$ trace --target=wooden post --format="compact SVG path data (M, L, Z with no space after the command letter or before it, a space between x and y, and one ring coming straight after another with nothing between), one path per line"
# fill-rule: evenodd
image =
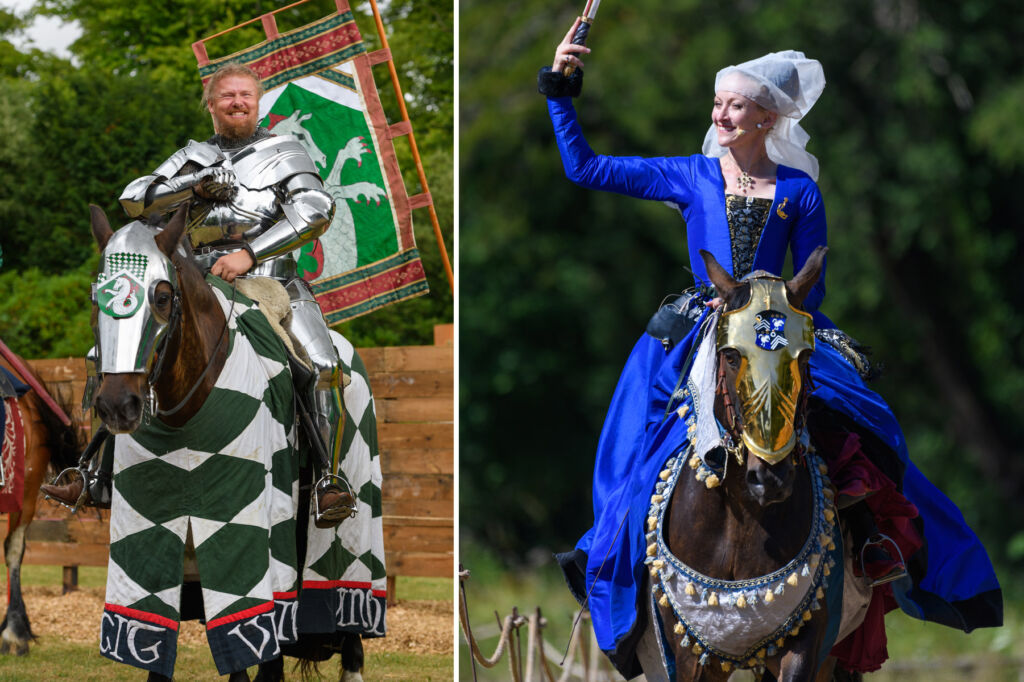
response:
M386 576L386 589L387 593L386 602L388 606L394 606L397 604L396 585L396 577L393 573Z
M62 594L66 594L78 590L78 566L63 566L63 589Z

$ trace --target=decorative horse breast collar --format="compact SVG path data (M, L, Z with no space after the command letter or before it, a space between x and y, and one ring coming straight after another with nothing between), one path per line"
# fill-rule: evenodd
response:
M703 666L713 658L718 660L722 669L763 667L766 657L775 655L787 637L797 635L803 623L811 619L811 612L820 608L835 560L826 554L834 548L835 517L825 464L808 448L805 454L812 481L813 515L810 534L797 556L779 570L767 575L740 581L725 581L702 575L684 564L670 552L664 537L665 511L681 472L687 469L696 469L698 479L705 480L710 473L700 459L694 455L692 442L668 461L659 478L648 515L647 556L653 595L663 607L671 607L677 621L670 630L682 639L682 647L691 649ZM669 623L665 623L665 632L669 633Z

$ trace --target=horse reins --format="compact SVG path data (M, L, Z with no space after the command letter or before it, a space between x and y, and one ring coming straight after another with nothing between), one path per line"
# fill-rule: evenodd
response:
M237 285L232 281L232 289L231 306L225 318L225 323L217 343L205 368L182 400L174 407L168 410L156 409L156 415L169 416L178 412L188 403L200 386L213 365L222 346L227 336L236 301ZM168 344L172 335L180 329L181 311L180 296L176 290L172 307L171 317L168 324L168 329L157 353L157 359L151 372L146 379L151 391L162 370Z

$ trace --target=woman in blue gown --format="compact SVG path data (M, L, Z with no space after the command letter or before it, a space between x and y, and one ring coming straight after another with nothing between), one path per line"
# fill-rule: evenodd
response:
M645 623L637 586L642 584L646 509L659 470L677 447L670 428L660 428L704 315L717 303L698 250L708 250L736 279L760 269L780 276L788 249L796 273L818 245L827 245L824 203L816 182L818 161L804 149L809 138L799 123L821 94L825 81L820 63L794 51L776 53L718 72L711 124L701 154L684 157L614 157L595 154L585 140L571 103L582 87L582 58L590 49L570 43L576 23L556 51L553 65L539 72L539 90L545 96L567 178L581 186L675 205L685 221L687 244L696 287L684 293L669 314L661 310L631 352L613 396L598 445L593 482L594 525L560 561L572 593L589 608L600 647L627 678L640 673L634 649ZM819 341L810 361L814 403L823 406L842 427L858 433L873 462L916 509L917 552L906 558L910 576L885 586L886 595L910 615L965 630L1002 623L1002 594L987 553L954 504L925 478L910 460L900 426L885 401L863 383L869 367L855 345L819 309L825 294L824 273L803 306L813 315ZM567 65L576 68L569 78L562 74Z

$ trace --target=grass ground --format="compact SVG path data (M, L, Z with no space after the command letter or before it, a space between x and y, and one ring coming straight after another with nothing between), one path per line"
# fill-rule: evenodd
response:
M867 680L884 682L888 680L934 682L969 680L973 682L1019 682L1024 679L1024 588L1010 584L1004 586L1004 627L978 629L970 634L913 619L898 611L891 612L886 619L889 659L880 671L866 676ZM490 656L498 642L495 610L504 618L516 606L523 615L540 606L548 624L544 631L552 651L557 650L556 663L567 644L577 602L569 595L554 560L528 572L508 572L490 556L464 547L461 560L472 576L465 584L472 628L484 655ZM508 680L507 653L493 670L477 669L479 680ZM468 650L460 632L459 659L461 680L472 680ZM524 661L526 656L526 627L522 631ZM737 675L738 680L750 678Z
M30 654L24 657L0 656L0 682L59 680L90 682L140 681L146 678L144 672L111 661L100 656L97 644L86 641L71 641L66 637L42 634L30 648ZM384 646L388 641L384 640L367 641L364 677L368 682L378 680L451 680L454 676L453 656L449 653L427 653L409 645L407 651ZM419 605L431 606L440 603L452 604L453 583L451 579L399 577L397 587L402 611L411 612ZM178 682L219 679L209 649L204 645L186 644L179 646L175 678ZM22 569L25 588L44 587L58 588L61 584L61 568L47 566L27 566ZM79 584L83 591L104 588L106 581L106 568L80 567ZM324 680L338 680L337 658L321 666ZM82 629L98 632L98 622L82 623ZM3 572L0 589L6 590L6 573ZM32 604L29 600L30 619L32 615ZM394 626L389 615L389 629Z

